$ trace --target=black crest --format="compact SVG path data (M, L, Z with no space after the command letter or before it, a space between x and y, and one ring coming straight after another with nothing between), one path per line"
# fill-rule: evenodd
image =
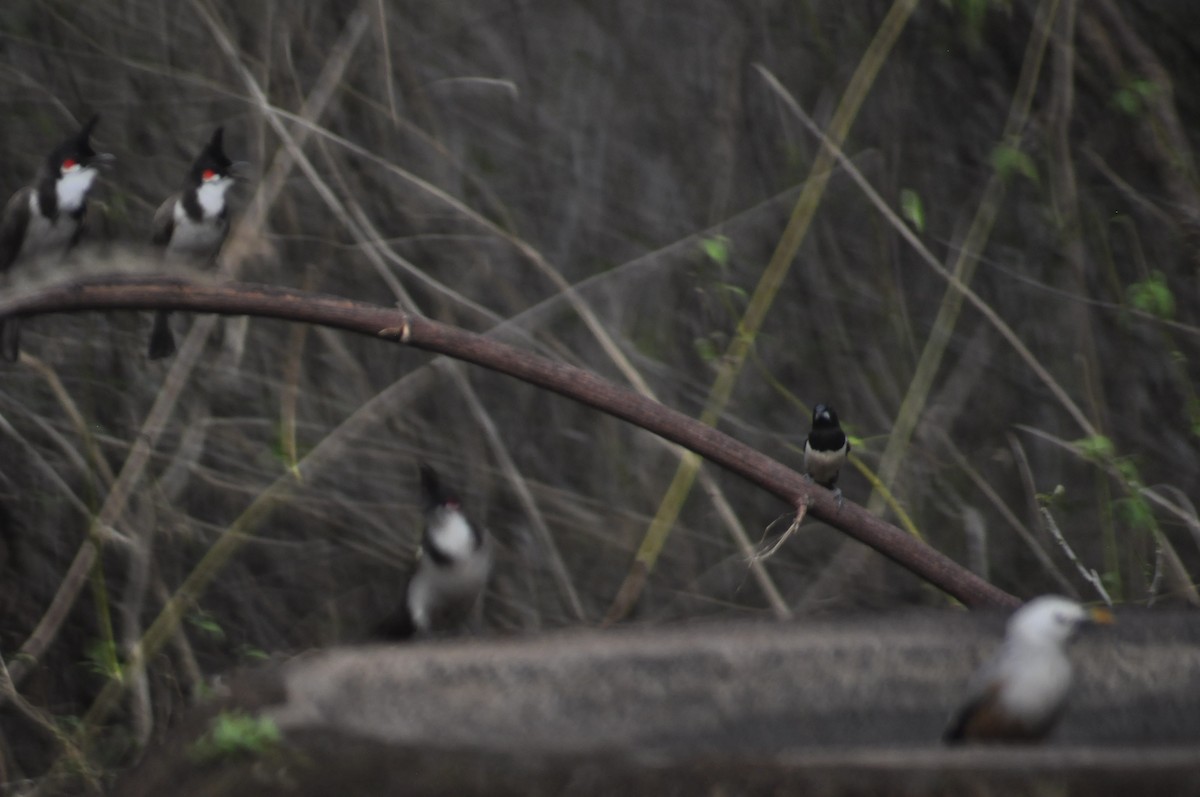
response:
M454 491L443 484L435 470L427 464L421 464L420 472L426 511L450 504L458 504L459 500L457 495Z
M189 185L198 185L203 182L205 173L210 171L220 176L228 176L233 163L226 155L223 149L223 127L218 127L214 132L210 140L197 157L193 164L189 174Z
M57 146L48 156L44 166L51 175L57 175L64 162L72 160L84 166L88 165L97 155L90 143L90 136L99 119L99 115L93 115L81 128L78 132Z

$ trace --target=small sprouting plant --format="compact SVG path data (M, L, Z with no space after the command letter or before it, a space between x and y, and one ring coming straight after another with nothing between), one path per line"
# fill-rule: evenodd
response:
M1159 271L1155 271L1147 279L1130 285L1128 289L1128 298L1131 305L1135 308L1161 319L1169 320L1175 316L1175 299L1164 275Z
M282 740L281 732L273 720L240 711L219 713L212 721L208 731L193 743L190 752L191 757L199 763L243 755L258 756L273 752Z
M90 644L86 650L86 665L89 670L104 677L119 680L123 677L122 668L114 642L106 639L99 639Z
M1145 79L1132 79L1115 91L1112 97L1113 104L1123 112L1131 116L1139 116L1143 111L1147 102L1160 93L1161 89L1156 83Z

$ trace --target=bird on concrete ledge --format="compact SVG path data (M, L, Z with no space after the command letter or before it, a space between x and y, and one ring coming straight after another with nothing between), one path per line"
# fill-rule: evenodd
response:
M1082 626L1095 623L1106 624L1113 622L1113 615L1104 608L1088 609L1073 601L1059 596L1042 596L1024 605L1010 618L1005 639L998 651L971 679L965 704L954 715L942 738L949 744L969 742L1037 742L1047 737L1064 713L1073 678L1072 665L1066 653L1066 646Z

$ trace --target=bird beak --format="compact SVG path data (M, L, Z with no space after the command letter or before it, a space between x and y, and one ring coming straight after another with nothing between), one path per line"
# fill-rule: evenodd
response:
M1102 607L1094 607L1088 610L1090 621L1093 623L1103 625L1110 625L1116 622L1115 618L1112 612L1106 608Z
M91 163L98 168L108 168L116 160L115 156L110 153L97 153L91 158Z

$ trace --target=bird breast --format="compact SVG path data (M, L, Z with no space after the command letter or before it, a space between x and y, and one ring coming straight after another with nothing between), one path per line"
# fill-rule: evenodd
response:
M189 216L184 209L182 202L177 202L174 214L174 226L166 250L173 254L206 259L215 256L226 234L226 220L221 217L207 217L197 220Z
M467 559L475 550L478 543L468 522L461 512L442 507L436 511L429 525L429 535L434 546L447 557L455 561Z
M827 482L836 477L847 453L844 445L836 450L829 451L813 448L810 444L805 447L804 458L804 465L807 472L819 483Z
M96 168L86 167L64 175L56 182L56 189L59 215L77 213L84 205L89 191L97 175Z
M1025 649L1018 651L1010 651L1001 670L1002 686L998 696L999 703L1005 712L1030 724L1036 724L1059 710L1067 696L1072 678L1071 665L1065 654L1057 648Z

